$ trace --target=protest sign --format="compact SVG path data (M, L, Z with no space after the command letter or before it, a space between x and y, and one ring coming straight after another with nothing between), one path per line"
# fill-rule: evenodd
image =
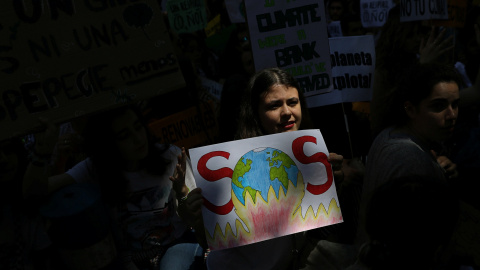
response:
M212 104L207 102L200 105L197 107L192 107L164 118L152 121L148 125L153 134L159 141L159 143L172 144L176 145L180 147L190 148L213 143L216 139L218 135L218 125L216 119L216 115Z
M341 37L329 39L330 47L330 54L332 70L332 82L334 89L333 91L307 99L307 107L315 107L344 102L367 101L371 100L372 92L373 75L375 68L375 49L374 40L372 34L363 36Z
M292 74L300 84L301 89L306 97L328 92L333 89L331 84L327 27L325 17L324 1L313 0L295 1L284 0L280 1L264 0L266 1L246 0L245 3L255 67L257 71L265 68L278 67Z
M189 151L196 184L201 188L204 199L202 211L206 237L210 248L216 250L249 244L341 222L343 218L340 210L331 165L327 162L328 151L319 130L303 130L276 134L229 142L192 149Z
M245 9L244 0L225 0L225 6L227 10L230 20L233 23L245 23Z
M218 82L204 77L200 77L201 83L203 88L209 92L211 94L218 100L220 100L223 87L223 85L219 83Z
M102 1L38 1L9 1L1 3L0 16L0 140L23 134L40 125L37 116L49 119L53 122L59 122L131 101L136 101L183 87L185 83L179 67L157 3L151 4L151 1L125 1L121 3Z
M341 25L340 21L331 21L331 22L327 24L327 30L330 38L331 37L339 37L343 36L342 29L341 30Z
M400 22L424 20L437 19L448 19L447 4L447 0L400 0Z
M435 26L454 27L460 28L464 27L466 21L467 11L467 0L449 0L447 1L448 9L448 20L433 20L431 24Z
M203 30L207 25L207 18L205 4L203 0L167 0L167 12L170 25L173 30L177 33L191 33L199 30Z
M392 0L360 0L360 7L361 21L364 28L376 27L378 28L383 26L388 18L388 14L391 8L395 5Z
M222 29L221 17L220 14L216 16L213 19L208 22L206 27L205 28L205 34L207 38L212 36Z

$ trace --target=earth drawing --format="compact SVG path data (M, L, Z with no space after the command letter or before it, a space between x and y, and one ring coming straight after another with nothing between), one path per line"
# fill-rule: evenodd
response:
M297 178L299 171L294 161L286 154L278 149L270 148L258 148L248 152L241 157L235 166L232 178L232 188L235 195L242 204L245 205L245 196L248 191L255 204L257 200L257 191L268 204L268 190L272 186L278 200L280 189L286 194L288 187L288 181L291 181L296 188L297 184Z

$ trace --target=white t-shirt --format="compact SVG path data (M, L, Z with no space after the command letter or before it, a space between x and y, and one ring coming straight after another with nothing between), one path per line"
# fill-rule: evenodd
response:
M168 245L178 238L185 232L187 225L181 220L176 211L177 204L175 193L172 187L172 183L169 177L173 175L177 161L177 156L181 154L181 149L172 145L163 153L162 157L170 162L167 166L163 175L153 175L145 171L129 172L124 171L123 175L128 182L127 187L127 203L124 208L118 210L118 220L122 229L126 234L128 240L132 248L139 249L150 246L149 241L159 242L163 245ZM98 180L93 169L93 165L91 160L87 158L66 172L74 178L76 182L81 183L87 182L96 183ZM191 190L195 188L195 184L189 159L188 159L185 181L187 187Z

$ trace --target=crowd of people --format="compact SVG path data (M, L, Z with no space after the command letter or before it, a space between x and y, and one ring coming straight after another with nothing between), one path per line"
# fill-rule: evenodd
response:
M222 46L210 46L203 32L180 34L169 32L187 86L170 93L74 119L66 123L54 124L48 119L39 119L44 128L37 133L0 142L1 215L0 220L0 269L126 269L131 270L267 269L480 269L479 245L453 240L461 234L480 238L478 224L472 225L469 232L458 231L467 227L458 225L466 203L472 216L479 213L477 172L480 167L480 9L469 0L465 26L460 28L435 27L428 21L400 22L400 7L392 7L384 27L362 28L359 0L331 0L325 2L328 21L340 21L343 36L374 35L376 58L372 100L367 102L338 104L308 109L299 84L290 73L275 67L255 71L247 23L231 23L223 1L207 1L208 17L221 16L221 28L230 36ZM209 251L202 216L202 190L196 186L187 149L180 145L159 142L149 128L149 122L202 103L214 104L219 132L207 140L204 145L305 129L320 129L329 150L328 161L331 165L343 218L342 223L233 248ZM217 99L201 86L200 78L206 78L223 85L221 98ZM346 133L344 116L348 118L350 133ZM74 201L74 208L61 207Z

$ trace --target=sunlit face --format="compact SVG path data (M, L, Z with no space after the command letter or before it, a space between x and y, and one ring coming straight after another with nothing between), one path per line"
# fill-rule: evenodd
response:
M408 101L406 104L407 112L410 118L410 122L409 123L416 133L423 139L428 141L441 142L449 138L453 133L456 120L458 116L459 90L458 85L453 82L440 82L434 86L430 95L421 101L419 105L415 106L411 106Z
M145 128L136 115L132 110L127 110L121 115L120 115L113 120L111 125L116 146L122 159L126 161L139 161L146 157L148 153L148 142L146 130Z
M260 100L259 104L258 113L262 128L267 134L271 134L298 130L301 124L302 116L301 106L298 92L296 88L286 86L277 84L271 87Z

